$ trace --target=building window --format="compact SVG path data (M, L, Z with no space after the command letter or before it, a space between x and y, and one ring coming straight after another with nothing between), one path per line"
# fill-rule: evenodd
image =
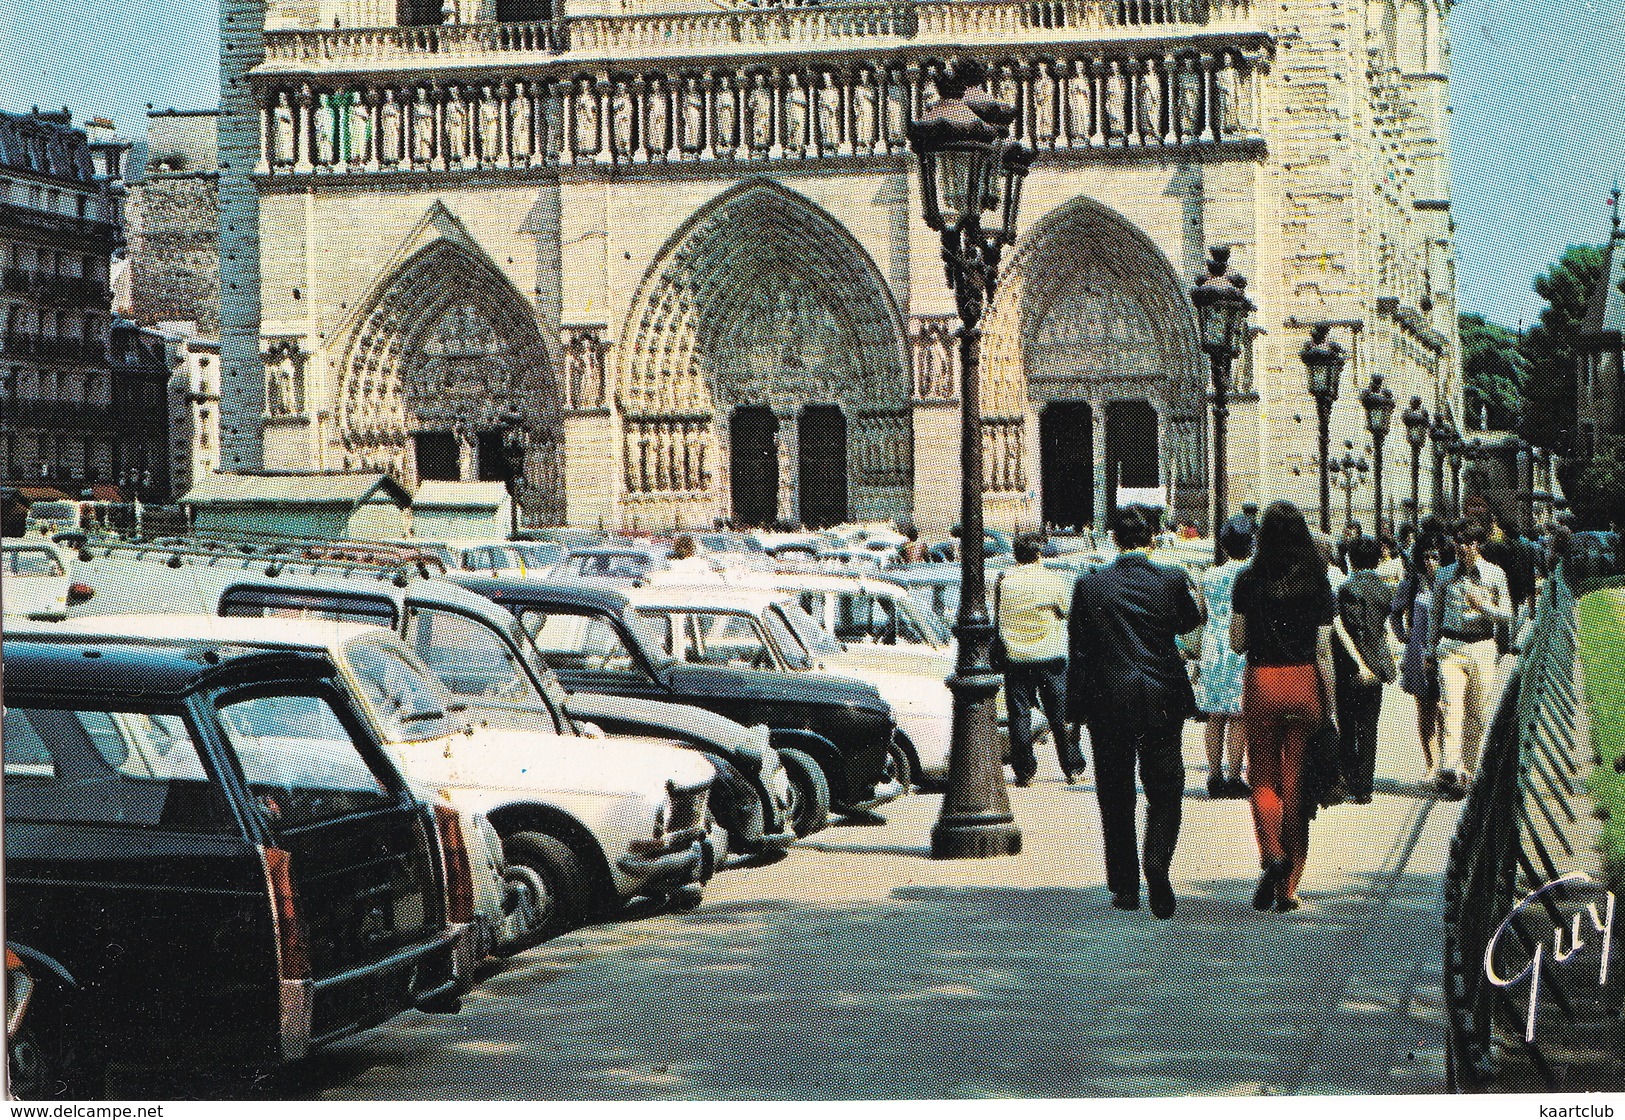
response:
M398 23L402 26L424 26L441 24L444 19L442 0L398 0Z
M552 0L496 0L496 18L498 22L536 22L548 20L552 17Z
M208 448L210 444L210 430L209 426L210 416L210 410L204 409L198 413L199 430L198 435L198 448Z

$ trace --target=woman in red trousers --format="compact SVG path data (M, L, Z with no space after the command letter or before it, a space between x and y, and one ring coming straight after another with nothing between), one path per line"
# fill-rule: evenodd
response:
M1308 821L1302 811L1299 792L1306 742L1324 718L1333 718L1331 634L1336 611L1325 560L1299 509L1289 501L1276 501L1265 510L1259 527L1255 554L1250 567L1235 579L1232 602L1231 645L1246 656L1241 713L1247 734L1248 773L1253 789L1251 804L1263 872L1253 899L1256 909L1286 912L1298 908L1297 890L1307 855Z

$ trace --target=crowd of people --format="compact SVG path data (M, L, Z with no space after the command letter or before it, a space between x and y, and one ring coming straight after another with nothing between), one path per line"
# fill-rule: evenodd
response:
M1043 710L1067 782L1081 781L1087 764L1080 742L1086 728L1093 758L1108 890L1119 909L1139 909L1142 878L1153 915L1166 919L1178 906L1169 875L1179 833L1186 775L1181 741L1186 720L1204 718L1209 797L1249 800L1261 870L1253 906L1282 913L1297 909L1312 820L1321 807L1372 802L1384 687L1395 682L1416 702L1420 783L1446 799L1466 796L1488 725L1498 657L1507 649L1522 612L1532 611L1542 552L1482 515L1450 522L1429 518L1396 539L1350 525L1339 543L1314 532L1293 502L1276 501L1261 513L1251 506L1221 526L1216 542L1222 559L1197 577L1151 556L1161 536L1158 511L1134 504L1115 511L1110 527L1119 555L1075 580L1043 566L1043 536L1025 533L1014 541L1015 563L995 585L996 652L1004 675L1015 783L1028 786L1037 770L1030 711ZM1147 804L1143 847L1136 834L1136 771Z

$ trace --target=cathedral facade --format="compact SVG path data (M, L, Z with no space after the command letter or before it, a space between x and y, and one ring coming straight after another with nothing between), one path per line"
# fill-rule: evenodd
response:
M1232 503L1285 497L1316 506L1315 412L1297 351L1320 320L1350 352L1332 443L1369 443L1356 393L1380 373L1401 401L1461 411L1446 141L1446 4L1429 0L955 0L749 8L719 0L322 0L225 0L222 7L222 469L390 470L402 480L502 478L515 466L526 522L634 528L895 518L940 533L958 517L958 328L936 238L924 225L905 128L935 100L935 76L967 56L988 65L991 93L1019 108L1014 130L1037 154L983 341L984 488L990 525L1078 525L1101 518L1112 494L1161 497L1181 520L1206 525L1213 467L1209 375L1188 293L1210 246L1227 246L1259 310L1236 373L1228 467ZM1407 454L1402 435L1385 448L1395 466Z

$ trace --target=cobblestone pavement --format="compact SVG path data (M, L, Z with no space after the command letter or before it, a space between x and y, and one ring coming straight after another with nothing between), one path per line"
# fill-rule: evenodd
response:
M1388 691L1376 802L1324 811L1315 825L1301 912L1261 915L1249 905L1258 867L1246 803L1207 799L1200 724L1188 726L1185 820L1174 873L1179 909L1169 921L1111 909L1104 883L1093 785L1067 788L1053 766L1032 788L1010 790L1026 846L1020 857L988 861L931 862L926 847L940 797L920 794L888 808L886 825L836 825L769 866L724 871L695 913L655 913L579 931L496 966L457 1017L411 1016L328 1049L289 1074L241 1093L329 1099L927 1098L1440 1092L1444 1078L1440 980L1440 876L1456 807L1421 795L1411 699Z

